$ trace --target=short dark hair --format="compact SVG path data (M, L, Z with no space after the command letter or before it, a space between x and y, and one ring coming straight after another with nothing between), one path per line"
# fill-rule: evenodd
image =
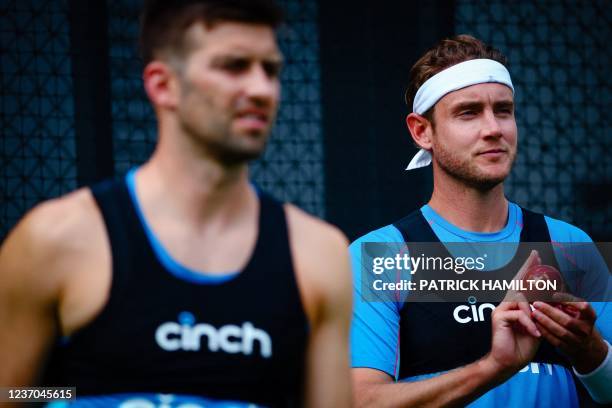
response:
M208 29L220 22L229 21L267 25L274 29L283 21L283 12L273 0L146 0L140 22L140 53L145 65L154 59L169 55L183 57L188 53L189 47L185 38L185 32L194 22L202 22Z
M497 61L503 65L507 65L507 59L500 51L472 36L463 34L448 38L441 41L423 55L412 67L409 75L410 81L405 95L405 99L408 106L412 111L413 101L419 88L430 78L436 74L449 67L468 60L477 59L489 59ZM423 114L430 122L433 122L433 107Z

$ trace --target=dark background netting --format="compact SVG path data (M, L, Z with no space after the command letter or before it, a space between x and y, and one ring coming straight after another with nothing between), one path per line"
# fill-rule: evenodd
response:
M612 8L603 0L580 2L558 0L507 2L499 0L414 1L380 5L368 1L334 2L283 0L288 22L278 35L287 62L283 77L283 96L277 124L265 156L251 167L254 181L277 196L338 223L351 237L392 221L421 203L429 184L401 171L410 158L410 142L402 120L406 110L402 105L400 80L419 54L453 27L440 16L454 15L456 33L472 33L507 53L516 88L520 151L514 172L507 184L508 196L522 205L574 223L599 240L612 240L612 203L610 85ZM99 160L108 157L109 170L118 176L147 158L155 144L155 119L141 87L141 65L136 55L137 17L141 1L129 0L83 3L76 0L0 0L0 240L27 210L40 201L69 191L93 178L89 155ZM87 68L88 57L77 58L84 44L74 45L81 32L87 32L89 22L73 15L78 4L100 5L106 12L106 30L93 30L109 54L93 52L90 56L105 55L98 70ZM83 111L107 127L90 125L109 135L108 155L94 156L101 146L87 129L89 120ZM90 103L96 89L108 89L108 115ZM93 20L104 14L94 11L86 17ZM405 15L413 15L416 24L408 25Z
M69 41L68 8L63 2L53 1L20 0L16 1L3 1L0 16L0 221L0 240L4 237L10 227L23 215L24 211L44 199L57 196L76 187L76 158L73 125L74 117L70 60L68 56Z
M278 3L284 8L286 15L286 25L280 29L278 39L286 62L282 76L282 100L275 128L264 156L250 167L254 182L279 198L295 203L306 210L319 216L324 216L324 194L323 157L321 131L320 98L316 1L286 0ZM132 0L109 0L109 32L114 154L116 174L122 175L131 167L144 162L154 147L156 138L155 117L143 89L141 77L142 65L137 55L138 16L142 1Z
M609 44L612 39L612 7L608 0L595 0L586 2L566 1L529 1L511 2L500 0L459 0L456 4L456 33L469 33L500 49L509 59L509 67L516 90L517 122L519 129L519 152L512 176L506 183L506 191L509 198L524 206L573 223L585 229L594 239L609 240L612 236L612 136L612 88L612 52Z
M108 5L109 65L111 76L111 104L115 173L122 176L132 167L144 162L152 152L156 142L156 123L155 116L144 91L142 81L142 64L138 56L137 42L138 32L138 18L141 7L142 1L116 0L109 0Z

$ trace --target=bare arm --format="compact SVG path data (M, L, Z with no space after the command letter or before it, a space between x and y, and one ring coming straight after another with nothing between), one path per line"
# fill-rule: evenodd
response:
M357 407L397 407L410 406L429 407L464 406L502 381L497 379L498 375L494 367L487 364L488 360L482 360L433 378L417 382L395 383L390 376L378 370L363 368L353 369L353 380L355 384Z
M352 300L352 291L347 240L340 231L295 209L290 207L288 212L292 234L292 251L295 255L303 301L310 321L310 332L306 364L306 407L349 407L351 403L351 388L348 345Z
M27 216L8 237L0 250L0 329L0 386L26 386L34 383L46 351L57 332L56 309L56 302L59 295L59 286L52 273L44 274L54 267L50 249L52 243L47 241L45 237L49 235L43 229L51 226L46 220L45 209L37 209Z
M395 383L389 375L376 370L360 368L353 369L353 379L355 384L357 407L410 407L414 406L425 407L447 407L464 406L494 387L504 382L531 360L537 350L540 335L528 314L518 302L503 302L493 313L493 338L491 352L478 361L430 379L415 382Z
M101 217L88 190L80 190L65 197L41 204L24 217L8 237L0 250L0 343L0 386L24 386L36 383L49 349L60 334L68 335L93 316L102 304L110 278L110 260ZM105 270L107 275L99 272Z
M502 383L512 376L533 358L539 345L541 334L531 319L529 305L520 294L513 293L495 309L492 315L492 342L490 352L483 358L475 362L430 379L412 382L395 383L389 375L377 370L362 368L353 368L353 378L355 390L355 397L358 407L445 407L464 406L494 387ZM518 274L530 267L532 263L540 261L537 255L534 251ZM427 341L425 336L422 341Z
M307 360L307 406L318 407L337 407L350 406L350 384L348 339L351 310L351 291L348 261L347 242L338 246L335 256L322 257L321 262L327 262L321 268L328 271L325 287L321 296L320 311L312 327Z

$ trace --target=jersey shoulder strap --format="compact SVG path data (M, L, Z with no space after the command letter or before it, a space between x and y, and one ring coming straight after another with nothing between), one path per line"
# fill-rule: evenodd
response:
M399 230L403 237L405 242L439 242L438 238L428 222L423 215L419 208L392 224Z
M405 242L438 242L439 240L428 221L424 217L420 209L418 209L392 224L401 232ZM521 207L523 218L523 222L521 234L521 242L551 242L550 234L543 214L534 212Z

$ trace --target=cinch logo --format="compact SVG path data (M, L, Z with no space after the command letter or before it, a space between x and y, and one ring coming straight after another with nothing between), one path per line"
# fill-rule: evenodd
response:
M232 325L227 325L217 328L209 324L203 323L195 324L195 317L190 312L180 312L178 319L179 323L173 322L167 322L160 325L156 330L155 337L157 344L166 351L199 351L201 347L202 337L206 337L208 350L215 352L221 350L230 354L241 353L250 356L253 352L255 342L259 343L260 355L265 358L270 358L272 354L272 342L270 336L265 331L255 328L251 322L244 322L242 326Z
M214 406L219 406L237 408L258 408L259 406L254 404L234 401L215 401L195 396L185 395L161 394L125 394L126 398L117 408L204 408ZM90 397L91 404L95 406L98 402L96 397ZM83 404L89 404L86 396L86 402ZM104 397L100 397L100 404Z
M492 312L495 308L495 305L488 303L484 303L478 306L473 304L469 306L467 305L460 305L455 308L453 312L453 316L456 321L463 324L471 322L482 322L486 320L484 314L484 309L490 309Z

